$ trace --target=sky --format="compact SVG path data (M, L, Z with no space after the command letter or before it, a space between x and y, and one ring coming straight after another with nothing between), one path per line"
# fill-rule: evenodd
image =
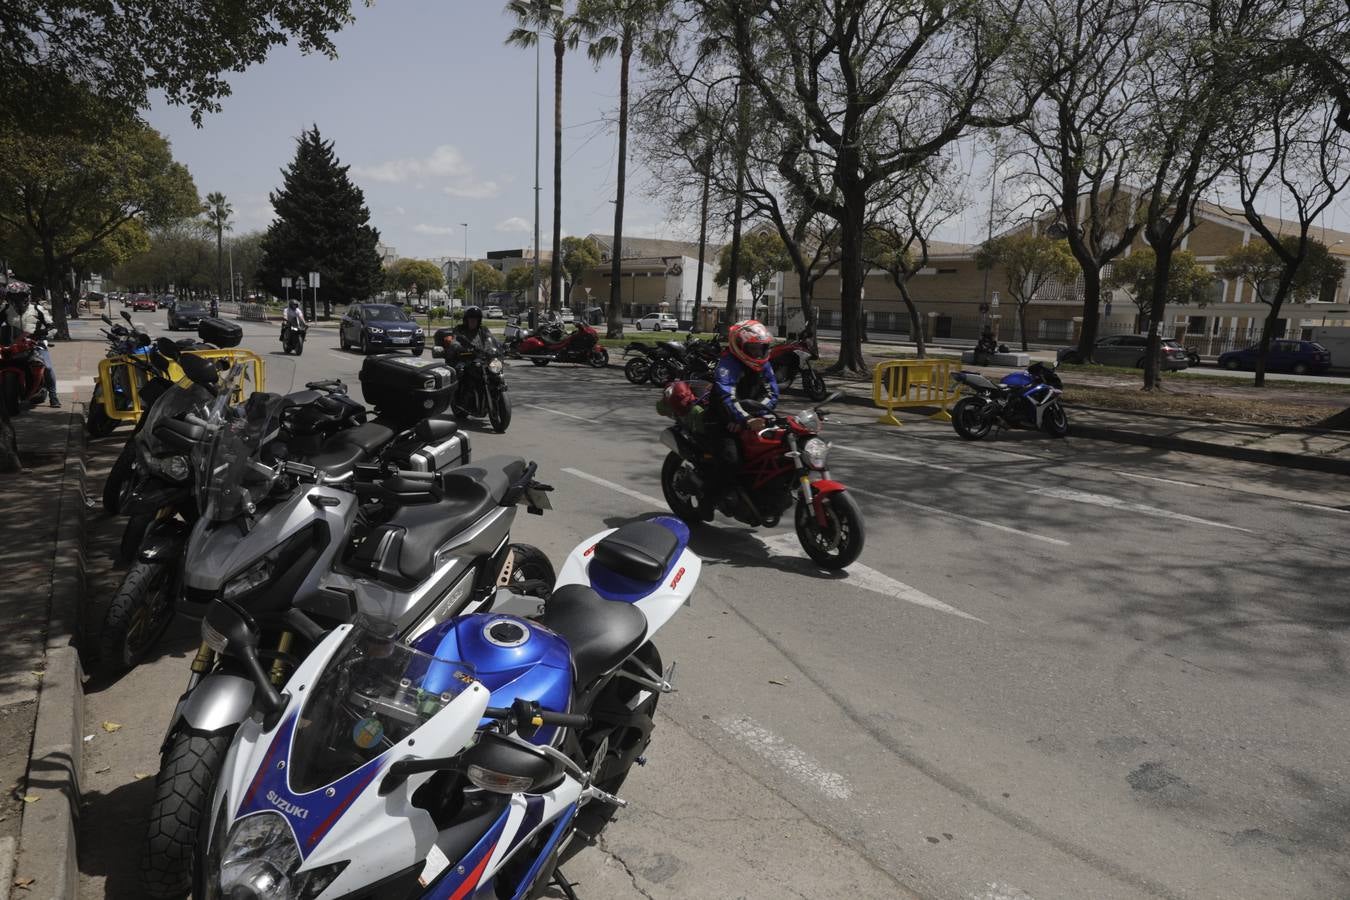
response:
M377 0L372 6L354 3L355 23L336 35L337 60L279 47L265 63L228 77L234 93L197 128L186 109L157 102L145 117L171 141L175 157L189 166L200 194L221 190L235 207L235 233L265 228L274 216L267 195L281 184L281 170L294 157L296 135L314 123L363 190L382 240L407 257L462 256L468 222L468 254L480 258L487 250L525 248L532 244L535 53L502 43L513 23L500 0ZM612 233L617 145L618 63L609 59L597 70L579 49L565 59L562 223L564 234ZM697 237L696 223L670 219L656 179L632 153L631 140L624 231L628 235L691 240ZM989 186L986 159L973 142L961 142L956 169L968 175L969 209L934 235L942 240L976 242L986 235ZM541 241L550 246L552 213L552 55L548 45L542 55L540 197ZM1328 217L1327 227L1350 228L1350 199L1341 199Z

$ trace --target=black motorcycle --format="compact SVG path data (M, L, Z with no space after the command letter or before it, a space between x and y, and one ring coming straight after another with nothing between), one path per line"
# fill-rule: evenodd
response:
M996 384L979 373L960 371L951 375L965 393L950 410L954 430L965 440L983 439L994 428L1029 428L1044 431L1053 437L1064 437L1068 432L1068 423L1062 400L1063 384L1053 364L1036 361L1024 371L1009 373Z
M504 433L510 425L512 413L508 389L504 377L503 348L497 340L489 335L482 347L475 347L461 336L445 344L445 360L459 371L459 379L452 410L456 418L474 417L487 419L495 432Z
M297 356L302 354L308 329L308 325L292 325L288 323L282 323L280 338L284 354L293 354Z

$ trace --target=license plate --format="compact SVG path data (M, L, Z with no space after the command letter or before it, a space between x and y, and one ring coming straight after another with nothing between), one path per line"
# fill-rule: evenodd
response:
M533 508L544 510L552 510L551 504L545 491L528 488L525 493L528 505Z
M407 344L411 342L411 337L407 336L396 336L392 338L393 343L398 344Z

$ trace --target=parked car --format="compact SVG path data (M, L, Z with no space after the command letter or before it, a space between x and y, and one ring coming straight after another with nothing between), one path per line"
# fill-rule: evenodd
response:
M637 319L634 324L636 329L640 331L646 330L657 331L661 330L678 331L678 319L671 313L652 313Z
M425 347L425 336L423 331L403 309L392 304L374 303L358 303L351 306L339 322L339 342L342 349L358 348L363 354L376 350L409 349L416 356L422 355Z
M575 321L575 314L571 309L565 308L559 312L559 320L562 324L567 325L573 324Z
M175 295L171 294L165 294L157 297L157 302L158 308L164 308L162 309L172 308L175 304L177 299Z
M1093 356L1096 364L1123 367L1144 368L1148 337L1141 335L1116 335L1100 338L1094 345ZM1162 369L1170 371L1186 369L1189 364L1187 350L1174 339L1162 339ZM1060 348L1056 356L1060 363L1081 363L1082 359L1076 347Z
M484 318L493 319L504 319L505 315L501 307L493 305L486 307L483 311Z
M167 321L169 330L174 331L182 329L195 330L201 319L208 315L207 310L194 301L184 301L176 304L168 310Z
M151 296L142 294L134 297L131 302L131 307L133 311L155 311L158 307L155 299Z
M1271 342L1265 368L1269 372L1286 372L1296 374L1324 374L1331 366L1331 353L1321 344L1314 341L1279 339ZM1229 351L1220 355L1217 362L1220 367L1232 370L1254 370L1259 352L1259 345L1253 345L1239 350Z

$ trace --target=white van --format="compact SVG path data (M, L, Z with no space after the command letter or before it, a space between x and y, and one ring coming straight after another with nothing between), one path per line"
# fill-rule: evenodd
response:
M1336 327L1326 326L1312 328L1308 339L1319 343L1329 351L1331 356L1331 367L1341 369L1350 369L1350 327L1342 326Z

